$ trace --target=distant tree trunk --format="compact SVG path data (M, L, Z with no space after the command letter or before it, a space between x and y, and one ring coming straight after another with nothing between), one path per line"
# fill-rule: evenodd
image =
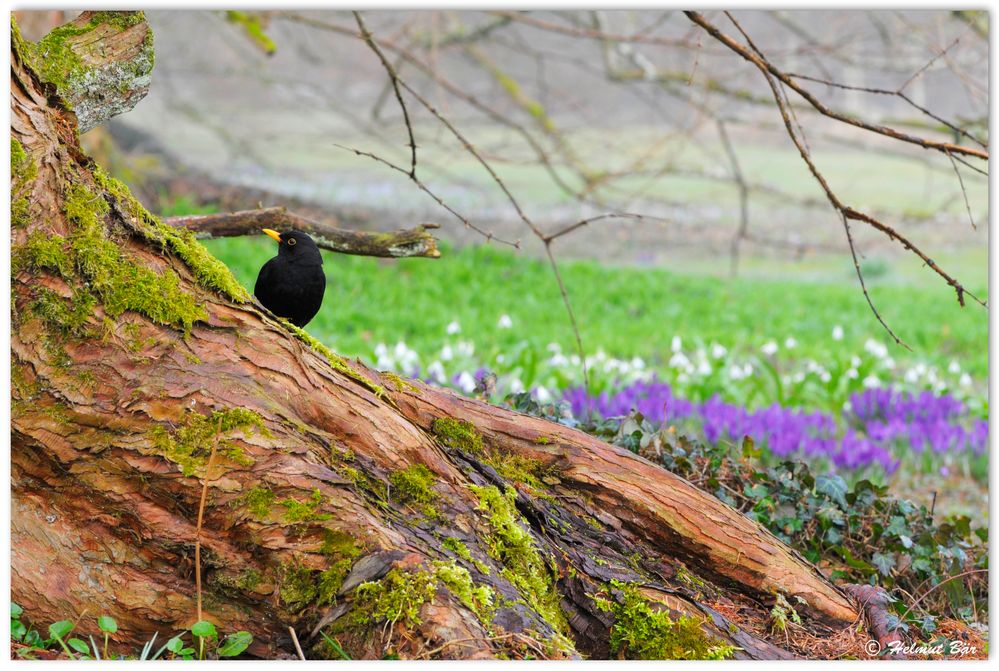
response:
M195 550L199 502L204 481L208 492L201 538L203 616L225 633L244 629L254 634L250 654L268 659L294 656L290 625L310 657L334 655L319 630L329 633L352 657L425 656L440 658L631 656L636 648L611 647L611 627L627 627L619 605L634 599L696 618L707 645L736 645L736 657L781 658L796 650L794 635L770 634L766 616L780 594L798 608L807 635L821 638L856 626L858 605L764 528L685 481L620 448L564 427L347 362L257 309L227 271L203 251L190 232L159 223L81 152L65 86L96 123L120 111L131 92L87 89L88 65L55 50L78 44L127 70L151 47L141 13L87 13L47 38L47 54L13 34L11 99L13 284L12 305L12 596L38 624L108 614L119 620L118 646L139 646L155 632L170 636L198 619ZM38 60L60 57L75 68L64 81Z

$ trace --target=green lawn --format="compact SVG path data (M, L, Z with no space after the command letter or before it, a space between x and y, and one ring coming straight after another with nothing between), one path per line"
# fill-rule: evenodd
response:
M561 264L588 353L601 348L615 357L639 356L656 363L668 358L672 336L718 342L731 349L755 349L769 340L797 339L796 354L823 361L831 350L860 352L867 337L889 344L889 353L900 362L921 360L945 367L954 358L979 381L988 374L988 314L979 306L958 307L952 291L940 282L875 285L870 293L887 321L913 349L912 354L893 344L872 315L856 283L750 279L729 280L705 275L678 274L657 268L611 267L588 261L568 261ZM558 342L566 352L575 350L571 328L550 269L542 262L492 247L470 247L459 250L446 248L440 260L410 259L386 261L325 253L325 267L330 283L322 311L306 329L343 354L368 356L376 342L395 343L401 340L422 354L439 350L451 321L461 324L460 338L474 342L479 352L499 352L525 340L542 352L549 342ZM273 242L263 237L208 241L207 246L232 268L239 280L251 290L259 267L276 252ZM504 313L512 318L514 328L498 329L497 322ZM842 341L833 341L830 333L836 324L846 332ZM986 298L985 285L968 287Z

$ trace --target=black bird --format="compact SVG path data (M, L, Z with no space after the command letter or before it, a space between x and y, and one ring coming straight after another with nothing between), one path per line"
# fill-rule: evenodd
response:
M274 314L287 319L299 327L303 327L312 320L321 307L326 285L326 278L322 268L322 256L315 242L305 232L295 231L280 233L269 228L262 231L279 243L278 255L263 265L257 277L254 292L260 303Z

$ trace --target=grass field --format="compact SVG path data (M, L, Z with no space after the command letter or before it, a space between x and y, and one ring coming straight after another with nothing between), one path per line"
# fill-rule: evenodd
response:
M883 343L900 363L921 361L945 367L954 359L978 381L988 378L988 316L984 308L957 306L953 292L941 282L913 285L880 284L870 291L887 322L913 348L911 353L893 344L871 313L855 281L832 282L742 279L732 281L711 276L679 274L656 268L611 267L588 261L566 261L561 265L588 353L601 349L614 357L641 357L654 364L667 361L672 337L719 343L730 349L758 350L767 341L797 340L796 355L823 361L834 351L861 351L869 337ZM447 325L457 321L462 331L454 337L471 341L485 358L525 341L540 351L554 341L567 353L576 350L571 327L550 269L545 263L491 247L469 247L458 250L445 247L441 260L409 259L386 261L325 253L325 269L330 282L323 308L307 330L340 352L369 358L374 344L404 342L418 352L435 351L446 336ZM208 248L230 266L241 282L251 290L259 267L276 252L273 241L263 237L208 241ZM835 325L843 328L844 338L837 342L830 336ZM513 328L498 328L500 316L509 315ZM968 287L986 298L985 285Z

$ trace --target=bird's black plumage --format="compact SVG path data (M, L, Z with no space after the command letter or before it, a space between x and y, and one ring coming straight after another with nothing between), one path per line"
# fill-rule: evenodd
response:
M322 303L326 285L326 279L322 266L322 257L316 243L306 234L297 230L280 234L269 230L264 231L279 242L278 254L264 265L259 272L254 289L255 295L262 305L276 315L287 319L297 326L304 327L318 312Z

